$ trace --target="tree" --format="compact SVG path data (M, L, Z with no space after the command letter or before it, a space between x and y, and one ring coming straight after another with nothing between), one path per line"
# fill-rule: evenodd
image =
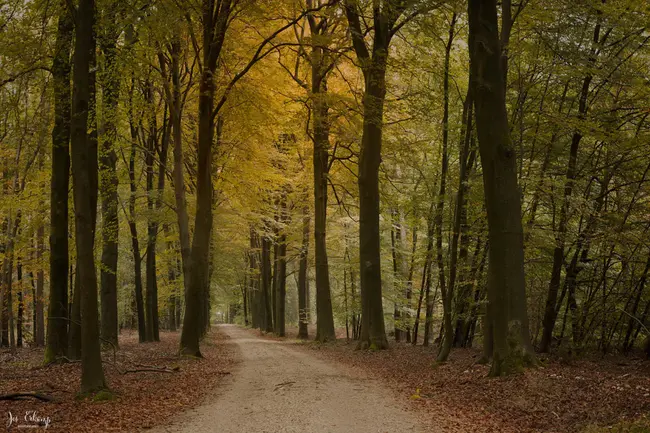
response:
M78 7L73 12L75 23L74 69L73 76L74 91L72 101L71 140L73 190L75 209L75 221L78 280L76 291L80 292L81 319L82 367L81 391L85 393L96 391L106 387L101 358L99 335L97 292L97 280L94 262L94 239L97 197L96 147L92 143L93 138L89 132L89 112L91 108L91 74L90 67L95 47L94 25L95 7L94 0L80 0Z
M102 217L102 247L100 287L101 301L101 335L104 340L114 345L118 345L118 309L117 274L119 243L118 198L118 187L119 181L116 169L117 157L116 148L117 132L118 104L120 91L120 79L117 55L117 40L120 34L117 22L117 2L111 2L102 17L103 31L100 35L99 44L104 56L104 62L102 74L104 127L102 136L103 142L100 153L100 186Z
M496 0L469 0L469 34L470 66L473 72L477 132L482 167L490 246L488 276L489 321L493 339L491 376L499 376L509 374L533 363L535 358L530 342L525 294L523 241L520 192L517 184L516 153L510 141L505 103L504 78L501 62L501 46L498 35Z
M68 196L70 163L69 148L71 117L70 58L74 25L71 12L65 5L61 5L59 10L57 36L52 71L53 75L55 122L52 132L52 154L50 220L50 287L45 362L50 363L66 355L68 343L68 241Z
M228 26L233 5L232 1L215 2L211 0L203 0L202 5L203 46L202 71L200 80L198 141L197 194L197 207L191 253L191 265L185 303L186 307L181 338L181 353L200 357L199 341L208 318L204 317L204 293L209 285L208 274L209 251L212 226L212 185L211 176L212 146L215 129L214 119L215 73Z
M364 77L365 86L363 98L363 133L360 152L358 184L359 188L360 242L360 263L362 318L360 347L376 349L383 349L388 347L385 330L382 301L379 218L379 166L381 162L381 152L384 105L386 93L386 74L390 41L395 34L407 21L397 22L407 6L404 2L393 0L373 3L372 48L367 46L361 26L359 1L345 0L344 5L354 50Z

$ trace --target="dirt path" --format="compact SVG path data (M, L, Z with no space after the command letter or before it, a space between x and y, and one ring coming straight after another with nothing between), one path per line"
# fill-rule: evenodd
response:
M239 346L243 356L243 361L239 368L223 381L218 395L201 406L179 416L174 424L153 430L158 433L232 433L236 432L257 433L299 432L304 433L390 433L427 432L412 413L407 412L402 403L396 400L392 392L376 382L292 348L288 343L268 340L254 336L248 331L234 326L224 325L219 328L231 337L231 341Z

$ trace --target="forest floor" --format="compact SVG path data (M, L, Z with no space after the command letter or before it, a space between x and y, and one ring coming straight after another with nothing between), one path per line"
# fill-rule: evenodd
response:
M286 340L302 351L329 362L338 364L380 380L386 386L396 392L402 402L407 402L409 409L425 417L428 425L436 426L439 432L510 432L514 433L535 432L650 432L650 362L639 358L604 357L566 361L551 359L542 359L542 366L508 378L487 378L489 367L477 363L481 352L469 349L453 350L448 363L436 365L437 348L391 342L389 351L356 351L356 342L346 342L344 331L336 342L325 344L295 341L297 329L290 329ZM268 335L268 339L279 340Z
M155 429L151 433L240 433L288 433L381 433L436 432L441 431L434 426L427 427L416 414L407 410L405 401L400 401L392 390L382 385L381 381L360 371L354 371L341 364L319 359L312 354L296 348L292 342L261 338L257 332L232 325L222 325L218 329L231 337L230 342L238 346L242 354L242 361L232 375L225 378L212 400L179 416L172 425Z
M0 431L35 431L38 419L49 419L47 431L73 433L136 432L167 422L177 413L200 403L206 394L212 394L222 378L229 375L240 358L236 345L228 344L229 336L219 332L211 332L201 345L203 359L178 358L180 332L161 332L159 343L139 344L137 332L128 331L119 337L120 350L114 354L112 350L103 351L104 367L107 382L111 390L111 394L99 394L93 399L79 397L80 375L80 362L43 366L43 348L21 348L14 354L7 350L0 351L0 395L21 392L35 392L51 397L52 401L47 402L31 399L19 401L0 401ZM152 368L170 370L170 372L128 371ZM36 416L25 423L24 416L29 411L35 412ZM9 430L9 411L16 419Z

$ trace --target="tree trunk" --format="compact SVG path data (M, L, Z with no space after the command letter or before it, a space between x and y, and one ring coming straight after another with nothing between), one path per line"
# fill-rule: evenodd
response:
M17 336L16 343L17 347L23 347L23 324L24 308L23 295L22 262L20 258L17 258L17 281L18 285L17 290L18 308L16 322Z
M187 290L189 279L191 256L189 218L187 210L187 203L185 191L184 170L184 161L182 143L182 115L183 103L181 94L180 71L180 60L181 50L180 39L176 38L172 41L171 48L171 75L173 92L170 107L170 113L172 132L172 137L174 145L173 163L173 180L177 219L179 230L179 234L182 265L182 270L185 293Z
M79 273L78 289L81 300L81 337L83 349L81 359L82 372L81 383L81 391L85 393L92 392L106 387L101 358L99 335L97 295L97 281L94 260L94 239L97 197L97 179L96 150L92 135L88 133L89 125L89 112L92 108L92 81L90 68L94 54L95 45L94 30L94 0L80 0L77 12L73 79L75 91L73 96L71 141L73 184L75 211L76 248Z
M274 275L276 286L274 327L275 333L279 336L284 337L286 332L285 327L286 293L286 279L287 261L286 257L287 249L287 240L286 227L289 222L289 216L287 210L286 191L282 191L279 205L279 221L282 225L277 240L277 246L275 259L277 264L277 275Z
M449 83L450 53L454 37L455 26L457 15L453 13L449 29L449 34L445 52L445 60L443 84L443 119L442 160L441 179L436 219L436 241L437 261L439 273L439 281L443 303L443 338L439 353L437 358L437 362L445 362L449 355L453 340L452 311L453 282L449 281L449 287L447 284L444 266L444 257L442 232L447 176L449 161L448 149L449 125Z
M118 105L120 89L120 76L117 61L117 39L119 35L115 21L115 2L111 2L105 14L105 29L99 43L104 54L103 89L103 111L104 126L103 143L100 155L100 185L102 220L102 247L100 284L101 304L101 335L104 340L118 346L118 312L117 279L119 228L118 213L118 175L116 169L117 156L115 149L117 138Z
M167 133L166 122L163 128L163 139L162 150L158 154L157 126L155 112L151 112L149 120L149 134L147 140L147 147L145 155L145 162L148 218L147 229L146 270L146 294L145 303L146 341L159 341L159 326L156 251L157 244L158 222L155 213L161 206L161 195L164 189L167 142ZM154 160L157 153L159 157L159 166L158 189L154 198ZM147 82L145 91L147 102L153 106L153 86L152 82Z
M523 231L521 219L521 199L517 181L516 153L510 142L504 90L505 85L501 63L501 49L498 36L497 11L496 0L469 0L469 36L470 62L473 73L477 129L483 174L490 246L488 276L488 299L490 307L489 322L492 329L493 343L491 376L499 376L511 373L534 361L534 354L530 343L525 293L523 238Z
M397 243L401 243L401 231L399 221L396 221L395 217L398 212L392 209L391 215L392 219L391 224L391 247L393 266L394 286L399 286L401 283L402 277L400 273L401 263L401 258L400 254L397 250ZM393 316L394 320L394 333L395 341L398 342L401 340L401 331L399 323L401 318L401 309L399 297L399 290L394 290L396 298L394 305L394 312ZM347 316L347 307L346 309L346 318Z
M72 296L72 301L70 310L68 339L68 352L67 357L71 360L81 360L81 300L79 284L79 261L77 261L75 267L74 284L71 284Z
M262 324L261 328L266 332L273 332L274 329L273 324L271 297L271 259L271 241L266 235L262 236L261 257L261 304L260 308L262 316Z
M476 151L473 147L472 131L473 125L473 96L471 90L471 78L466 96L463 111L463 123L461 137L461 153L459 161L459 180L454 219L454 225L452 239L450 265L450 290L455 290L457 275L458 277L458 294L456 298L456 325L453 346L458 347L465 347L467 342L465 338L466 332L466 326L469 322L469 313L472 294L472 280L467 276L468 266L468 251L470 239L469 228L467 221L467 208L469 188L469 179L474 163Z
M197 170L196 212L191 253L189 282L187 286L185 300L185 313L180 345L181 354L201 357L199 342L209 318L205 317L206 305L205 293L209 293L209 261L212 226L212 149L215 131L214 116L215 72L230 16L231 1L218 2L214 11L215 3L211 0L202 0L203 22L203 70L200 80L198 110L198 138L197 151L198 155Z
M50 252L50 283L46 347L44 360L47 365L67 354L68 342L68 268L69 264L68 251L68 198L70 162L69 157L69 148L71 113L70 58L74 25L72 15L62 0L60 8L52 69L54 96L54 126L52 132L52 154L50 216L50 234L49 238Z
M363 101L364 116L358 179L360 207L359 212L360 221L359 225L361 294L362 315L360 348L381 349L389 348L386 337L382 296L379 215L379 169L381 158L383 112L386 90L385 80L388 46L374 46L372 64L365 73L365 89Z
M316 340L324 342L336 339L335 334L329 276L329 268L326 243L327 207L328 198L327 193L327 184L329 168L329 107L327 102L326 83L321 71L322 66L320 61L322 53L320 48L315 47L312 54L312 111L314 118L313 135L314 151L313 155L314 175L314 207L315 217L314 228L316 291Z
M146 329L142 279L142 259L140 255L140 250L136 219L136 194L137 188L135 174L135 160L137 149L137 132L133 110L133 101L131 100L129 106L129 117L131 137L132 142L129 163L130 196L129 199L129 219L128 224L131 237L131 246L133 258L134 270L134 296L135 300L138 325L139 342L146 342ZM131 99L135 84L135 80L132 76L130 94Z
M34 307L34 343L37 347L41 347L45 346L45 335L44 312L44 272L42 266L42 261L44 249L44 225L40 225L37 230L36 238L36 257L38 265L37 278L35 290Z
M309 240L310 224L309 207L304 205L302 218L303 224L302 242L299 259L298 294L299 324L298 338L303 339L308 339L308 326L307 307L308 287L309 283L308 278L308 262Z

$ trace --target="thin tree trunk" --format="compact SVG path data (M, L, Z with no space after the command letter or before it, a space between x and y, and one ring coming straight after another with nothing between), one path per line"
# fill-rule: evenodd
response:
M42 266L42 261L44 249L44 225L40 225L37 230L36 239L36 257L38 265L37 278L35 290L34 307L34 344L38 347L43 347L45 343L44 304L44 272Z
M139 342L146 342L146 329L142 279L142 259L140 253L139 239L136 220L136 194L137 190L135 174L135 160L137 148L137 132L133 108L133 101L131 100L129 106L129 115L131 138L132 143L129 161L129 173L130 187L129 208L129 219L128 224L131 237L131 245L134 269L134 294L138 327ZM131 99L134 88L135 81L132 76L132 84L130 94Z
M22 263L21 258L17 258L17 284L18 282L17 293L18 307L16 323L17 334L17 338L16 343L17 347L23 347L23 335L24 309L23 292Z
M309 240L310 224L309 207L304 205L302 219L303 223L302 242L300 253L298 285L298 297L299 319L299 325L298 338L303 339L308 339L308 329L307 306L308 287L309 283L308 278L308 262Z
M158 315L156 249L158 225L154 212L156 201L154 197L154 161L158 146L157 141L157 123L153 105L153 83L146 81L144 92L146 96L145 98L150 105L152 111L148 120L149 124L145 158L146 185L148 218L147 225L147 240L145 273L146 277L145 316L146 327L145 330L146 341L159 341L158 332ZM163 177L163 187L164 185L164 175Z
M263 319L262 322L262 329L266 332L273 332L273 324L271 298L271 254L271 240L266 236L262 236L261 257L261 311Z
M449 287L447 284L444 266L444 257L442 233L444 206L446 195L446 186L449 161L448 148L449 124L449 83L450 53L453 42L455 26L457 16L454 11L450 24L448 39L445 50L445 62L443 84L443 122L442 159L441 179L436 219L436 255L439 273L439 282L443 303L443 338L439 353L437 358L437 362L445 362L449 356L453 340L452 309L453 281L449 281Z
M70 309L68 341L67 357L71 360L81 360L81 300L79 284L79 261L77 261L75 267L74 284L71 284L72 296L72 303Z

